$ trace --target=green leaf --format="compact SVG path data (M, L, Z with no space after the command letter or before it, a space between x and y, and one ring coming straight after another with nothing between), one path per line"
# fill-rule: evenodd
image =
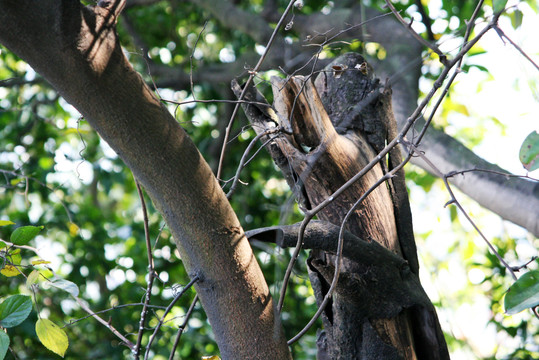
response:
M493 10L495 14L496 14L504 10L507 3L507 0L493 0Z
M0 360L2 360L4 359L8 349L10 342L9 336L5 333L1 331L0 332Z
M38 319L36 326L36 333L38 337L41 342L46 348L59 355L63 357L69 345L68 338L64 330L60 328L55 324L51 321L47 319Z
M8 225L12 225L16 223L13 222L8 220L0 220L0 227Z
M50 285L65 291L72 295L72 296L77 297L79 294L79 290L78 286L74 283L63 279L58 278L53 281L52 281L48 284Z
M11 185L14 186L18 184L19 183L25 179L23 178L14 178L16 179L12 179L10 182Z
M32 302L30 296L18 295L13 295L8 297L5 301L0 304L0 326L7 328L13 327L18 325L26 319L30 313L32 308Z
M477 55L486 54L487 52L484 48L476 44L476 45L473 46L467 54L467 57L469 57Z
M38 281L39 277L39 271L37 270L33 270L28 276L26 282L26 286L30 289L32 285L36 283Z
M523 14L520 10L516 9L510 14L509 15L513 28L516 29L520 27L522 23L523 18Z
M533 171L539 168L539 135L536 130L528 135L521 146L519 154L519 158L525 169L529 171Z
M45 226L23 226L16 229L11 235L10 240L13 244L18 245L25 245L37 235Z
M528 272L520 277L509 289L504 300L504 305L507 314L515 314L529 308L539 305L539 270Z
M8 257L11 263L11 265L20 265L22 260L22 256L20 254L20 249L15 249L18 251L15 251L9 252Z

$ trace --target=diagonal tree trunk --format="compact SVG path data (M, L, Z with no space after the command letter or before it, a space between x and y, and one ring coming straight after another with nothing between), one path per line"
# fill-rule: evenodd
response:
M348 54L336 60L321 73L314 83L308 78L272 79L275 111L247 105L246 112L257 131L275 127L275 121L288 133L274 139L269 146L270 152L307 210L314 208L331 197L344 184L361 171L396 134L395 123L391 107L391 91L382 88L361 56L354 54ZM397 284L378 283L379 277L371 264L344 256L338 286L322 316L325 332L319 339L319 352L327 353L329 359L448 359L448 351L432 305L408 303L403 299L392 299L390 287ZM401 169L394 177L371 192L354 211L343 226L347 231L364 241L377 243L407 261L407 269L417 278L418 264L404 179ZM319 219L340 226L355 202L389 171L401 162L399 150L396 146L390 153L388 159L380 158L372 168L316 214ZM308 260L311 282L320 305L333 279L337 258L334 253L323 250L313 250ZM384 306L390 303L398 304L401 300L400 306Z
M83 7L78 0L0 0L0 42L26 61L56 88L61 95L76 108L107 143L115 150L141 183L164 218L172 233L186 270L191 278L196 278L195 288L208 317L223 359L287 359L291 358L280 320L275 314L272 298L262 273L236 216L210 168L183 129L156 97L124 56L115 31L116 20L124 1L99 2L104 6Z

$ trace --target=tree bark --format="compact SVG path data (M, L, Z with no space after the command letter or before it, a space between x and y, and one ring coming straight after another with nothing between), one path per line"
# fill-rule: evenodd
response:
M78 0L0 0L0 42L26 61L59 91L61 95L76 108L131 169L165 219L172 233L189 276L198 278L195 287L211 324L223 359L290 359L290 354L279 318L275 316L273 302L266 283L237 218L209 167L185 132L132 68L123 54L114 29L117 17L123 5L122 1L112 1L102 7L82 7Z
M244 106L248 117L258 133L280 126L286 132L269 143L268 149L306 209L311 210L330 197L331 203L315 215L320 219L340 226L354 202L385 174L400 163L400 154L395 147L388 160L380 159L373 168L338 196L333 196L339 188L363 169L396 133L391 106L391 91L380 89L378 81L372 78L372 69L365 68L366 75L355 66L366 66L360 55L348 54L337 59L320 74L314 85L309 78L295 77L286 80L272 79L275 110L252 105ZM345 252L337 290L322 315L325 333L320 343L330 359L448 359L447 348L432 305L428 308L418 303L409 305L402 296L400 306L394 307L381 305L386 301L396 300L386 286L399 286L393 281L383 282L383 275L377 276L372 263L347 257ZM408 271L416 277L418 269L415 245L402 172L370 193L343 226L358 239L379 244L395 256L405 259ZM324 247L311 252L308 262L311 281L318 303L322 302L332 281L337 259L333 253ZM360 104L361 112L349 111ZM258 96L251 91L247 96L254 99ZM402 270L392 269L387 272L398 273ZM234 84L235 93L241 90ZM346 71L336 72L337 67Z
M360 39L366 42L375 42L380 44L390 56L376 64L377 73L382 80L390 79L393 92L393 107L398 126L402 128L417 105L418 93L418 82L421 72L423 46L412 37L407 29L390 15L380 17L382 13L355 2L339 1L329 14L314 13L306 15L299 12L294 15L293 29L299 33L300 42L288 44L280 36L276 36L277 45L273 47L265 61L262 70L281 67L289 74L303 68L303 73L312 71L312 66L304 66L313 54L314 47L305 48L305 39L310 38L309 45L318 44L347 28L336 40ZM505 219L525 228L533 234L539 237L539 218L535 215L539 210L539 183L516 177L507 178L498 174L486 172L472 172L462 176L452 176L448 180L481 205ZM443 175L456 171L475 169L484 169L508 173L499 167L482 159L457 140L438 129L430 127L419 149L436 165ZM278 19L278 13L269 11L261 15L251 13L247 15L230 1L222 1L221 8L232 16L219 12L211 1L193 1L203 9L215 15L221 24L227 28L243 31L257 42L269 37L269 27L261 25L264 20L275 23ZM203 82L217 84L229 81L235 76L244 72L246 66L255 64L259 57L255 52L246 52L234 63L202 65L193 75L195 83ZM180 69L155 64L151 72L157 77L156 81L161 87L187 88L191 75ZM420 157L413 157L411 162L436 176L439 175ZM236 21L239 15L249 17L250 21L256 18L257 25L245 30L245 21ZM420 118L414 128L420 132L425 122ZM327 64L326 60L318 60L319 66L313 70L317 71Z
M461 171L478 169L489 170L494 172L469 172L464 176L453 176L448 179L464 193L486 208L505 219L523 227L536 236L539 236L539 219L536 215L539 211L539 183L516 177L508 178L495 172L509 174L509 172L481 158L457 140L438 129L430 127L418 150L424 153L443 175ZM352 38L356 37L379 43L388 52L388 57L375 65L378 76L383 80L390 79L393 92L393 106L398 129L402 128L416 107L419 92L418 83L421 73L423 46L391 15L367 23L363 26L348 31L341 37ZM358 24L381 14L377 11L359 5L351 8L339 8L328 15L318 14L296 16L295 25L304 36L317 33L331 36L345 24ZM436 176L440 175L420 157L413 157L411 162ZM419 119L414 126L416 132L420 132L425 124L424 119ZM336 29L328 33L328 29Z

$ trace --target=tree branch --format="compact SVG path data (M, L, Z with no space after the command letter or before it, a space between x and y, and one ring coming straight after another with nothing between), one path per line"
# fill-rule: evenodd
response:
M415 343L420 358L431 359L449 359L443 338L443 333L439 327L435 310L420 284L416 275L411 271L405 260L373 241L369 242L359 238L345 230L342 252L344 256L360 264L364 270L360 280L345 273L341 274L341 279L337 291L340 297L348 297L350 302L356 303L362 299L370 299L370 301L362 301L361 312L357 317L376 318L390 318L408 308L413 315ZM340 227L324 221L311 221L305 229L303 238L304 248L336 253ZM293 225L269 227L247 231L246 236L252 241L258 241L274 243L284 248L295 247L302 224ZM334 274L328 270L324 277L331 278ZM318 269L325 269L318 264Z
M344 235L343 256L353 260L366 266L386 266L394 268L403 269L408 267L407 262L401 257L374 241L368 242L360 238L345 230ZM326 221L312 220L305 229L303 240L303 248L308 249L321 250L333 253L337 253L337 241L341 227ZM258 241L270 243L274 243L282 248L292 248L296 246L301 223L296 224L276 226L262 228L246 231L245 234L250 241Z
M289 359L290 355L279 319L275 315L271 294L236 216L209 167L185 132L130 65L122 52L113 24L116 13L102 7L83 7L78 1L66 0L21 1L0 0L0 42L30 64L38 72L70 103L75 107L130 168L165 219L172 233L186 270L192 279L197 277L196 289L211 324L223 358L261 358ZM257 334L257 341L253 343L253 334Z

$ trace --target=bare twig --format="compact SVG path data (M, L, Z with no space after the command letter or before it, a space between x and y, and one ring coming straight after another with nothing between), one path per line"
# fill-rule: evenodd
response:
M156 337L158 332L160 328L164 322L164 320L175 304L186 291L199 279L196 275L175 297L165 310L159 322L154 331L149 339L146 349L144 360L149 359L149 355L151 346Z
M539 70L539 66L530 56L526 54L523 49L504 33L503 30L496 25L494 28L502 40L505 39L525 58L538 70Z
M272 34L265 48L264 52L259 59L259 60L253 69L249 71L250 75L237 101L242 101L248 88L257 72L259 71L261 66L270 50L273 43L278 32L281 28L288 14L292 8L296 0L291 0L283 13ZM225 130L225 134L222 147L217 171L216 175L217 179L220 179L228 140L233 123L239 109L239 104L236 104L228 124Z
M270 105L266 103L249 101L241 100L225 100L217 99L203 100L197 99L181 101L175 101L171 100L161 99L161 101L178 105L184 105L192 103L219 103L242 104L249 104L267 107L270 107Z
M198 295L195 295L195 296L185 316L184 322L179 326L177 334L170 354L169 359L169 360L173 360L174 355L177 347L178 347L179 343L179 342L184 331L193 312L194 308L198 301Z
M296 262L302 247L303 239L306 227L315 215L311 212L307 212L301 224L300 228L298 232L298 241L288 265L284 276L277 307L278 311L281 312L283 306L287 288L288 284L295 262Z
M144 221L145 240L148 260L148 281L143 303L144 303L139 324L137 340L135 347L132 351L134 358L138 359L140 355L140 349L144 331L144 327L148 311L148 307L151 299L151 291L155 277L155 273L152 250L149 232L149 221L143 192L139 182L135 179L137 190L141 203Z
M416 31L411 28L412 23L408 24L396 9L393 5L390 0L386 0L387 5L398 21L402 23L404 26L416 40L426 47L430 49L438 55L441 63L447 66L447 58L445 54L434 44L430 43L420 36Z
M473 168L475 169L469 169L457 171L454 171L449 174L446 175L448 178L457 175L464 175L465 173L472 172L483 172L490 173L506 177L507 178L523 178L534 181L539 182L539 179L532 177L528 175L519 175L508 173L493 170L487 169Z
M73 297L81 307L82 309L88 313L94 318L108 329L121 340L127 346L133 351L135 348L135 344L134 344L130 341L111 325L108 321L106 321L90 309L84 301L77 297Z
M229 200L234 192L236 188L239 181L239 177L241 172L246 165L246 163L252 159L247 160L247 157L254 146L255 146L259 139L270 134L279 132L281 130L275 126L275 129L266 131L258 134L252 140L243 154L239 164L232 184L226 196Z
M409 154L405 160L404 160L397 166L383 176L364 193L353 205L348 211L341 223L340 228L336 252L337 258L333 276L331 284L324 297L324 298L317 311L308 323L298 334L288 341L289 346L301 338L312 327L331 299L336 289L342 263L345 226L346 223L355 210L365 199L372 192L379 186L393 177L404 165L410 161L411 157Z
M281 311L288 282L294 265L301 249L303 233L308 222L320 211L332 202L354 183L360 179L386 156L396 144L403 142L405 136L420 116L423 110L431 100L436 92L440 88L447 77L449 72L486 33L497 24L498 17L496 15L490 23L475 36L474 39L466 43L456 55L454 59L444 64L444 68L433 85L430 91L413 112L407 119L401 130L394 139L390 142L360 171L339 188L334 193L319 204L313 209L306 211L304 220L299 232L297 244L287 268L285 275L278 304L278 310Z
M418 151L414 144L410 143L405 140L402 140L402 143L409 148L412 153L422 158L429 166L435 174L443 180L446 188L450 196L450 200L445 205L455 204L462 213L486 243L489 248L495 255L498 259L510 273L514 280L518 280L512 268L503 258L498 252L492 244L481 231L464 209L460 203L456 198L448 181L448 178L454 175L454 173L444 174L429 160L427 156L420 151Z
M39 179L29 176L21 174L15 171L12 171L0 169L0 173L17 177L24 177L26 181L25 182L25 200L28 196L29 186L29 180L31 180L50 191L57 198L59 203L61 204L65 211L68 218L69 222L74 223L70 212L66 204L62 201L60 197L55 194L56 190L61 186L55 188L51 187L45 183L41 182Z
M36 77L35 79L31 80L27 80L23 78L15 77L14 78L10 78L2 80L0 80L0 87L14 87L26 85L31 85L44 83L44 79L40 77Z
M432 22L430 18L426 12L421 0L415 0L415 4L422 18L422 21L426 28L427 34L428 39L431 41L435 41L434 35L432 29Z
M189 59L190 63L190 71L189 75L191 92L191 93L194 99L195 97L194 87L193 78L193 60L196 49L197 46L201 36L205 29L207 25L208 21L205 21L205 22L201 31L199 32L192 51Z
M93 316L93 314L100 314L104 313L118 309L127 307L140 306L144 306L144 303L141 302L137 303L132 303L115 305L109 308L103 310L92 312L93 313L76 319L70 319L68 325L72 325L76 323L84 320L88 318ZM149 308L163 310L167 308L163 306L152 305L148 305Z

